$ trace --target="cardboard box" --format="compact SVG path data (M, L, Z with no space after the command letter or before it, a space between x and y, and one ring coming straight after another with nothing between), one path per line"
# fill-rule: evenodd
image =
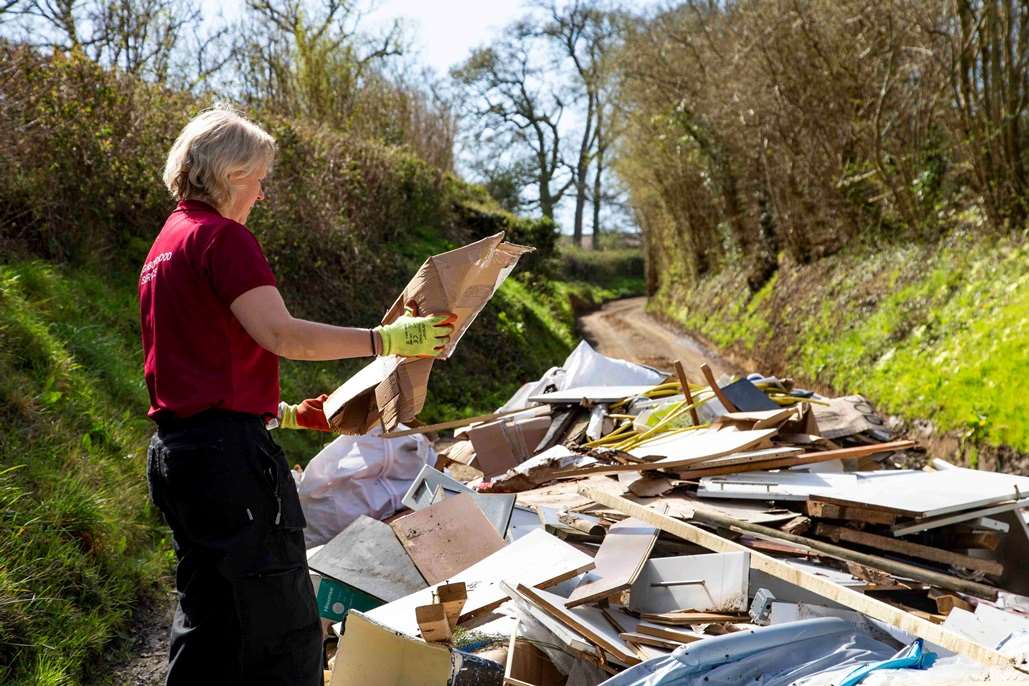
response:
M406 305L415 305L420 314L447 312L455 314L454 332L446 348L437 359L448 359L466 330L500 285L514 269L521 255L534 249L504 242L502 232L468 245L428 258L395 301L382 320L385 325L402 316ZM424 406L428 381L435 359L401 358L393 356L377 359L334 391L325 402L324 411L332 427L342 434L363 434L378 422L386 431L392 430L397 424L413 420Z

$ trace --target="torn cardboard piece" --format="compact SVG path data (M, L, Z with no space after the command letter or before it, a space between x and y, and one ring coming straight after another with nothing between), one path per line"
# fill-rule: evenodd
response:
M502 232L466 246L428 258L395 301L382 320L385 325L403 316L405 305L414 304L420 314L448 312L455 315L453 335L438 359L448 359L466 330L500 285L514 269L520 256L534 249L504 242ZM365 433L379 421L388 432L401 422L410 422L421 410L425 401L426 390L434 359L402 358L391 356L377 359L334 391L324 403L325 414L334 430L347 434Z

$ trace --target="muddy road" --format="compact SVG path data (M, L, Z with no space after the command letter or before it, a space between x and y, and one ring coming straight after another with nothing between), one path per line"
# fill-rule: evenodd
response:
M739 374L740 370L730 362L683 332L649 315L645 310L647 298L639 297L610 302L598 310L579 319L580 328L587 339L596 346L599 351L607 355L653 366L663 370L671 370L675 361L681 361L691 381L702 382L699 369L705 361L710 365L716 376L723 374Z

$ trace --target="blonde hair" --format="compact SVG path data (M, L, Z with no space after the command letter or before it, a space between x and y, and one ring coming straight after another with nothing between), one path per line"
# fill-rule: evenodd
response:
M192 199L206 200L219 209L231 200L233 189L231 179L237 175L247 176L263 165L270 170L275 152L275 141L268 133L227 106L217 105L196 115L184 128L169 151L163 176L164 183L177 200Z

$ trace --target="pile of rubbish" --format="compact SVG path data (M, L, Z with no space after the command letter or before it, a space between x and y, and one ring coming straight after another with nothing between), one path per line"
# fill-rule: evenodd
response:
M570 686L916 684L1025 681L1029 670L1029 477L961 468L927 456L912 441L895 439L884 421L860 395L831 399L796 387L790 379L762 376L715 379L711 369L662 371L601 355L583 341L564 364L523 387L492 416L338 438L315 457L298 482L308 524L309 562L328 636L326 682L332 686L467 685Z

